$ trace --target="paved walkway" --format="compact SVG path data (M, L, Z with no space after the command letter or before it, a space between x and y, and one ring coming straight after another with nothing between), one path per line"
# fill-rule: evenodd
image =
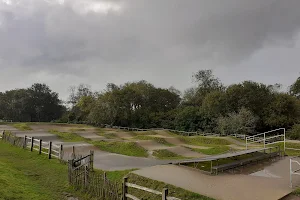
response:
M134 173L148 178L160 181L197 193L220 200L271 200L280 199L293 191L289 186L289 172L288 174L289 166L289 158L277 162L273 165L267 168L268 172L276 175L277 178L251 175L235 174L237 175L226 174L215 176L204 174L197 170L190 168L181 166L169 165L163 165L146 168L135 171Z

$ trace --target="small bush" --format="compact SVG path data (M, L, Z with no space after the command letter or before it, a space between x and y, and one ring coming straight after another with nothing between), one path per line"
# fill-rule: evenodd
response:
M300 139L300 124L296 124L292 127L293 128L287 131L287 136L289 139L298 140Z

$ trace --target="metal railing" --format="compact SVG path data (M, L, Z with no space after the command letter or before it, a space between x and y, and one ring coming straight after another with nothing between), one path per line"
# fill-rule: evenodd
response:
M300 158L299 156L294 157L290 158L290 187L293 188L293 175L300 175ZM293 169L293 163L297 165L299 168L295 169ZM298 161L295 159L298 158Z
M265 149L266 147L266 145L275 144L281 142L283 142L284 146L283 149L285 152L286 148L286 132L285 128L281 128L277 129L269 131L255 135L246 137L246 149L248 149L248 146L251 144L258 143L262 143ZM283 133L281 134L269 136L266 135L279 131L283 131ZM281 139L282 138L284 139Z

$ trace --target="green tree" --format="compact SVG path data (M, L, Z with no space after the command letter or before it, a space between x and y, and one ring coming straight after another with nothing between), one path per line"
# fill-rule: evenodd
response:
M298 77L298 78L290 87L290 94L294 95L295 96L299 99L300 99L300 77Z
M231 113L227 116L223 117L224 116L219 117L217 123L217 130L220 134L224 135L237 134L253 134L255 131L257 120L258 118L254 116L252 112L244 108L241 108L237 113L235 112Z
M287 94L281 93L277 93L279 94L276 94L271 103L267 106L267 110L264 118L265 124L273 128L284 127L289 127L298 122L299 122L300 118L300 101L296 98Z

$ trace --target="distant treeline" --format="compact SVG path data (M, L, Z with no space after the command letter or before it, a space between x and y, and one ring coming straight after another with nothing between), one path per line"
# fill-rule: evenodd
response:
M100 124L141 128L165 128L186 131L201 131L228 134L236 133L247 134L283 127L289 128L296 124L300 123L300 76L286 93L281 91L280 84L268 85L251 81L245 81L241 83L225 86L213 74L211 70L201 70L193 75L195 86L186 90L183 94L174 88L158 88L146 81L130 82L123 85L108 84L105 90L100 92L93 92L89 86L81 84L77 87L72 87L69 101L70 109L64 108L58 98L56 93L51 92L47 86L35 83L30 89L15 90L0 94L0 117L20 121L46 121L55 120L62 122ZM44 86L47 90L37 90L37 86ZM8 100L3 102L3 98Z

